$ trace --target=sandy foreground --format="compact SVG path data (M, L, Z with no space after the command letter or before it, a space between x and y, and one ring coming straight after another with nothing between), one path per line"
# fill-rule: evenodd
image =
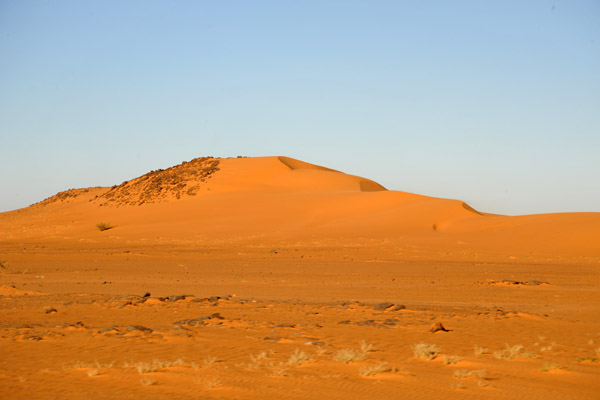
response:
M24 209L0 214L0 399L279 399L598 399L600 390L600 213L568 213L512 217L484 214L461 202L387 190L375 182L284 157L227 159L199 159L162 171L155 171L112 188L92 188L67 191Z

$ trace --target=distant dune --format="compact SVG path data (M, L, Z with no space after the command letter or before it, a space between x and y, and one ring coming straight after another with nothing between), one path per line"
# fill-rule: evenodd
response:
M96 224L103 222L112 224L105 236L131 240L220 241L331 239L347 240L365 237L384 240L425 240L432 246L445 246L459 241L480 249L525 252L561 251L571 254L600 254L600 213L567 213L510 217L484 214L461 201L435 198L386 189L374 181L287 157L231 158L226 159L203 157L163 170L153 171L110 188L75 189L63 192L27 208L0 214L0 239L45 238L99 240Z

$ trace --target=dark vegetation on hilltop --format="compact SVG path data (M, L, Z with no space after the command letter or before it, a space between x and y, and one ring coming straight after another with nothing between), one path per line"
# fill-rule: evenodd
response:
M179 199L185 195L192 196L196 195L202 184L206 183L219 169L220 160L210 157L200 157L164 170L152 171L142 176L112 187L110 190L94 199L94 201L99 201L101 206L120 205L141 205L145 203L153 203L165 201L173 197Z
M153 203L165 201L173 197L179 199L183 196L195 196L198 191L219 169L220 160L212 157L200 157L169 168L156 170L134 179L112 187L104 193L95 197L89 201L99 202L101 206L141 205L145 203ZM62 202L77 198L95 188L86 188L82 189L71 189L58 193L34 205L43 206L58 202Z

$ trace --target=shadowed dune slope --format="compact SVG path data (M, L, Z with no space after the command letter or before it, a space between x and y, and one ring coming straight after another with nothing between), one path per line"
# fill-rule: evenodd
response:
M111 188L76 189L63 192L27 208L0 214L0 240L20 240L24 238L40 238L58 240L99 240L98 223L105 222L112 226L102 237L133 241L164 240L206 243L212 241L228 242L320 239L423 240L433 247L443 247L459 242L490 250L549 251L558 249L568 253L599 254L600 213L568 213L512 217L483 214L460 201L435 198L397 191L390 191L373 181L286 157L267 157L222 159L206 157L196 159L165 170L154 171Z

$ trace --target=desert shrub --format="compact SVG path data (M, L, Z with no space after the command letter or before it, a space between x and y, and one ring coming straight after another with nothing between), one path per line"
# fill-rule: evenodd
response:
M412 347L413 353L415 357L427 360L432 360L436 358L439 354L440 348L439 346L432 344L421 343L417 344L413 344Z
M298 366L313 361L313 357L300 350L297 347L294 352L293 351L288 361L288 364L294 366Z
M103 231L108 230L113 228L113 226L109 223L105 222L101 222L97 224L96 225L97 229L101 231Z
M379 373L392 372L396 371L396 369L392 367L390 367L387 363L383 362L378 364L370 366L366 366L362 367L359 371L360 375L365 376L372 376Z
M366 353L364 353L354 349L342 349L335 353L333 360L348 363L360 360L366 357Z
M510 360L516 357L536 357L536 354L530 352L522 351L525 347L523 345L519 345L509 346L507 343L505 349L498 351L493 353L496 358L501 359L505 359Z

